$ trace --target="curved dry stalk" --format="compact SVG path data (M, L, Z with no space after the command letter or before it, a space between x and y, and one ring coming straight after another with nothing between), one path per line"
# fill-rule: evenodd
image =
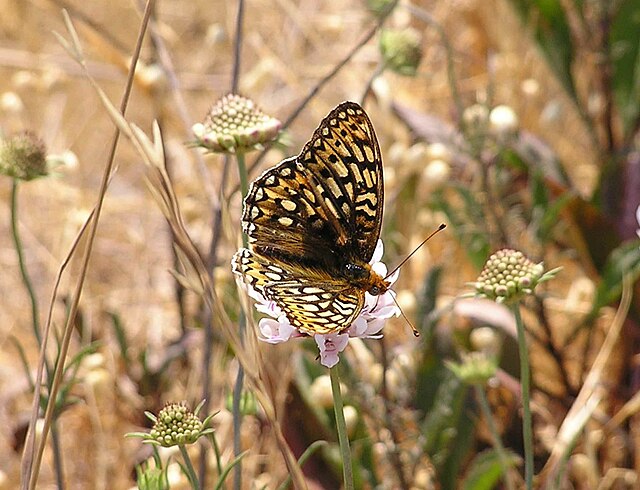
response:
M268 395L268 391L260 377L260 362L243 347L234 325L229 319L221 304L213 287L203 258L188 234L185 227L177 198L165 166L164 153L160 129L157 123L153 123L153 140L149 139L141 129L126 120L113 106L106 95L94 80L86 73L88 79L113 121L122 133L131 141L147 167L148 187L171 228L179 260L183 268L183 272L173 271L176 276L183 284L202 296L212 315L214 325L223 335L233 350L236 357L245 370L248 382L255 389L255 393L273 430L288 469L292 476L296 488L306 488L302 474L297 462L285 440L278 422L274 405Z
M591 368L577 397L565 418L559 430L550 456L541 473L546 475L544 488L555 488L561 464L565 459L575 440L601 401L606 395L606 388L601 382L604 371L618 339L629 309L633 292L631 281L627 274L623 278L623 287L621 301L610 328Z
M92 219L88 220L88 233L87 244L82 258L79 276L72 299L60 347L59 356L56 366L44 418L43 430L36 448L35 438L35 422L31 425L29 430L31 439L25 446L25 454L23 459L21 488L33 490L37 483L41 463L47 438L51 425L54 410L65 367L65 363L76 318L93 246L97 232L97 228L106 192L114 167L114 159L120 133L117 129L113 136L109 155L103 174ZM148 0L138 34L136 45L132 58L127 81L120 105L120 112L125 113L133 84L135 69L140 53L149 18L155 1ZM70 38L70 42L58 35L58 38L69 53L81 66L87 74L86 66L78 36L67 13L63 11L64 19ZM34 396L33 410L31 420L37 419L39 394L46 349L46 336L43 342L37 377L38 383ZM49 332L50 322L50 317L45 331Z

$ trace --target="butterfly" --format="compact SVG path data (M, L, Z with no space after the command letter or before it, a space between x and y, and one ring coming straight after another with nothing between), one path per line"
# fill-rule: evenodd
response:
M266 171L253 182L245 199L242 218L243 231L247 234L249 247L238 250L232 260L232 269L248 285L280 308L294 328L308 335L338 333L347 329L362 311L366 293L377 296L386 292L391 284L371 268L370 264L381 230L384 194L382 161L379 147L372 123L363 108L355 102L343 102L331 111L322 121L298 156L288 158Z

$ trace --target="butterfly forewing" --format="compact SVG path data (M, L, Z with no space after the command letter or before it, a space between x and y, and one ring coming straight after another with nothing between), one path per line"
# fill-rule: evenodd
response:
M348 264L363 266L370 262L379 237L383 210L383 184L381 155L372 124L363 109L353 102L345 102L336 107L322 122L298 156L287 159L262 174L252 185L246 198L243 216L243 230L248 234L251 250L241 249L234 258L234 270L269 300L273 300L284 311L292 325L306 333L326 333L346 329L362 309L365 292L357 288L345 277L344 266Z
M298 158L304 168L308 170L312 180L318 185L318 192L331 210L335 210L340 225L346 235L343 239L349 244L346 251L354 254L353 258L366 262L371 259L379 237L382 220L384 190L383 185L382 162L376 136L369 118L361 107L354 103L347 102L334 109L323 121L303 150Z

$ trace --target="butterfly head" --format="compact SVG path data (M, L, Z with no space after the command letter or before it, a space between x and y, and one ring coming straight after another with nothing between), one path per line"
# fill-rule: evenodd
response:
M390 281L386 281L383 277L373 270L369 264L360 265L353 263L349 263L344 265L343 269L350 283L359 288L366 291L373 296L377 296L385 293L388 289L390 285Z

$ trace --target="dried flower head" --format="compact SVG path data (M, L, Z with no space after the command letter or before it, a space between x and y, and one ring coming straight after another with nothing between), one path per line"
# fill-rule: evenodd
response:
M131 433L126 435L130 437L141 437L145 443L149 443L166 447L181 445L191 444L195 442L201 437L213 432L213 429L208 427L210 421L213 415L208 416L203 422L196 415L203 405L202 401L193 412L189 410L185 402L180 403L167 403L164 408L160 411L157 417L149 412L144 412L147 416L154 424L149 433Z
M203 123L198 123L193 126L192 130L196 138L196 145L204 148L211 152L229 153L244 152L254 149L265 143L273 140L278 136L281 126L280 121L267 115L260 110L252 100L235 94L227 94L218 101L212 108Z
M502 249L490 256L477 280L474 284L477 296L494 300L499 303L512 302L520 299L523 295L532 294L537 284L550 279L554 276L558 269L544 273L543 263L536 264L529 260L522 252L509 249Z
M30 132L24 132L0 141L0 173L17 179L28 181L47 174L46 155L46 151L44 143L34 134Z
M415 75L422 56L422 43L420 34L417 30L410 28L403 29L386 29L381 32L380 39L380 48L385 64L392 70L402 75L411 76Z

